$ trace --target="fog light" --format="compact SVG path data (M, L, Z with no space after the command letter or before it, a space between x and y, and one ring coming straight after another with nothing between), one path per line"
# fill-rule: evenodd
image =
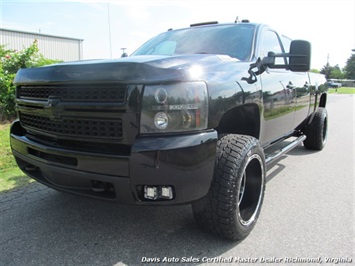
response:
M150 200L170 200L174 198L173 187L169 186L144 186L144 198Z
M151 187L145 186L144 189L144 198L152 200L156 200L158 196L158 192L156 191L158 191L157 187Z
M159 198L166 199L172 199L173 197L173 192L172 187L164 186L165 187L161 187L159 195Z

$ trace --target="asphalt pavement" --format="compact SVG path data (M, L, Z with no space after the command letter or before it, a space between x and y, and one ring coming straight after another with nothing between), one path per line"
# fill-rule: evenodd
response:
M298 265L339 264L354 265L354 164L354 115L355 97L351 95L328 95L329 130L328 141L322 152L307 151L300 145L269 167L265 199L258 223L248 238L239 243L226 241L210 235L199 229L193 218L190 206L154 207L127 206L60 193L35 182L23 188L0 194L0 265L108 265L181 264L198 265L203 264L214 265L259 264L278 265L289 264Z

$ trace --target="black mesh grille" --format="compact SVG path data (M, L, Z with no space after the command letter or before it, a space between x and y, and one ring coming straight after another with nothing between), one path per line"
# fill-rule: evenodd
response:
M119 119L112 120L96 119L71 119L51 120L50 118L42 116L26 114L20 114L20 120L22 124L25 128L33 129L61 136L86 137L94 138L117 139L122 138L122 121Z
M42 99L44 100L51 96L60 98L63 101L88 101L103 102L101 101L110 102L124 102L126 97L126 86L118 84L104 84L96 85L98 84L90 85L77 85L60 85L38 86L18 86L18 98L25 99Z

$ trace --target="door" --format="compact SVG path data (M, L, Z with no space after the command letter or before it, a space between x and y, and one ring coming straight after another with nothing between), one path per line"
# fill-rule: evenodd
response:
M263 120L262 133L263 139L261 140L263 144L273 141L291 132L294 126L294 111L296 104L295 98L296 96L295 87L293 80L292 73L284 69L267 69L260 77L263 90L263 104L264 108L263 113ZM260 58L267 56L268 52L283 53L284 51L277 33L269 29L266 29L262 32L260 46ZM283 58L275 58L275 64L284 65L286 60Z
M310 109L311 95L311 87L310 87L308 74L305 72L294 72L288 71L290 75L290 80L292 84L290 87L293 91L294 98L295 104L294 117L293 128L297 128L307 117L309 113ZM284 36L280 36L284 48L284 52L289 53L290 44L292 40ZM286 57L286 64L288 59Z

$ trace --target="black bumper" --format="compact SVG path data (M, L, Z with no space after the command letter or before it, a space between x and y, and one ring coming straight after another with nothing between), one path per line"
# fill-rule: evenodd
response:
M207 194L212 180L214 167L217 137L217 131L209 131L197 134L163 137L141 137L136 139L128 156L123 156L92 152L84 152L42 144L27 137L19 122L15 120L11 129L11 146L18 165L24 173L42 183L57 190L93 197L111 200L128 204L157 204L161 205L189 203L202 197ZM174 198L170 200L160 200L156 201L144 199L143 186L173 186Z

